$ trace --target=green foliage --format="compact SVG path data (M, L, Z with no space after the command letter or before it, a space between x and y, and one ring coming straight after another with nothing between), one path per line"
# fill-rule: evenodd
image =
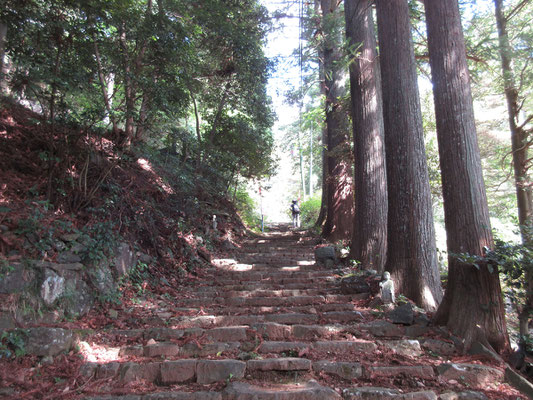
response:
M14 329L16 330L4 331L0 337L0 359L5 358L20 357L26 355L25 347L25 343L27 335L27 331L20 329Z
M159 146L164 145L169 132L174 136L170 144L176 149L180 147L184 161L191 157L206 163L226 177L225 181L234 174L249 177L262 177L271 173L273 141L270 129L274 119L266 89L271 62L265 57L262 47L268 27L266 9L256 0L206 0L200 3L183 0L148 2L136 0L112 1L97 0L79 1L60 0L53 2L30 0L22 3L14 0L7 0L0 11L0 19L6 23L8 30L6 48L13 66L6 78L12 93L21 99L37 103L50 122L85 127L104 133L112 126L116 140L125 147L153 140ZM47 168L72 161L70 150L79 137L58 132L66 146L46 146L39 154L39 160ZM53 188L56 197L66 197L65 183L75 186L72 176L57 177L57 167ZM118 127L123 127L125 137L118 139Z
M115 290L108 291L103 295L99 295L97 300L101 303L106 303L112 305L121 305L122 303L122 293L119 289L115 289Z
M150 275L148 265L144 263L139 261L136 266L131 269L127 275L127 279L131 284L136 291L139 296L145 293L146 288Z
M528 290L528 284L526 274L529 271L533 271L533 249L528 245L523 244L509 243L496 238L494 249L487 252L486 259L490 265L492 265L501 272L506 287L505 294L517 308L522 307L525 303Z
M8 261L3 259L0 259L0 279L1 279L8 274L14 271L15 270L14 266L10 265Z
M108 221L104 220L87 226L81 231L82 235L82 240L86 247L87 258L94 264L108 256L116 249L118 242L118 236L115 230L115 223L112 221Z
M235 205L243 221L249 228L254 229L260 229L261 223L261 217L257 211L257 207L254 201L247 192L245 188L239 187L236 192L235 199Z
M300 208L301 213L300 216L300 220L303 227L313 226L317 221L320 210L321 204L321 196L315 196L301 203Z

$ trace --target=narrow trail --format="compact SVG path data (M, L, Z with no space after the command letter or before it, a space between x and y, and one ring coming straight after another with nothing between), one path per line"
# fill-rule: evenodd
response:
M84 363L79 373L88 383L79 392L79 398L97 400L106 399L141 400L157 399L210 400L299 400L364 399L520 399L516 391L502 383L503 369L496 362L483 358L459 356L452 341L442 337L442 333L427 326L427 320L407 326L386 321L381 313L366 306L368 294L346 295L341 293L340 278L346 271L318 266L313 259L316 239L301 232L291 232L286 225L277 225L271 233L244 241L241 248L226 258L215 259L207 278L183 288L180 298L160 298L153 310L153 324L147 318L144 328L112 330L90 338L92 343L104 349L108 357ZM89 390L93 382L98 382L98 393Z

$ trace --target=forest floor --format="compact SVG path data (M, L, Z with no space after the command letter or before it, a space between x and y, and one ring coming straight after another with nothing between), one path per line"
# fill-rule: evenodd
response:
M382 398L411 399L527 399L503 381L505 363L484 355L465 355L458 352L450 335L441 328L430 326L422 314L407 324L393 324L383 308L369 308L372 297L369 293L346 295L341 293L341 277L350 272L341 267L327 268L314 263L314 249L320 240L300 231L292 232L282 225L266 235L245 238L230 252L213 255L212 266L194 279L157 290L124 293L123 304L94 310L78 321L55 324L54 328L74 331L77 337L77 347L66 354L47 359L25 356L10 360L0 360L0 385L6 398L67 399L83 398L102 399L334 399ZM376 287L376 277L368 276L367 281L372 289Z

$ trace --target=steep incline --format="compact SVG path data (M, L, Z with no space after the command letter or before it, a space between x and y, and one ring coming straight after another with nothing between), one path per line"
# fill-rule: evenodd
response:
M502 382L503 370L497 362L483 357L467 357L458 355L451 340L445 339L444 332L427 327L427 319L420 317L417 323L406 326L382 320L383 313L366 307L368 294L344 295L340 289L340 276L347 271L317 266L314 261L314 239L301 233L291 232L283 225L272 233L245 241L233 256L215 260L207 278L182 289L179 298L164 296L151 302L151 316L142 321L143 327L119 329L112 328L85 337L80 347L89 359L80 369L80 381L85 382L77 391L76 398L139 400L165 399L202 400L287 400L380 399L521 399L518 393Z

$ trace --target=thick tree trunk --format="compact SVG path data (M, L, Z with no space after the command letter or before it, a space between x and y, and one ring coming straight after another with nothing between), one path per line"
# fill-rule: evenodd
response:
M136 142L140 142L144 140L145 133L147 128L149 124L148 121L149 117L150 101L150 94L145 91L139 112L139 117L136 128L135 139Z
M376 41L370 0L345 0L346 33L351 53L350 74L355 162L355 215L352 242L351 257L361 262L363 268L375 269L382 273L386 259L387 235L387 191L381 89L381 81L376 49Z
M396 290L414 301L419 306L431 311L435 311L442 298L442 292L437 257L430 188L424 144L422 116L418 90L416 66L409 21L409 10L407 0L389 0L376 2L377 9L381 72L383 93L383 103L388 191L388 244L386 270L390 271L393 279L396 283Z
M325 222L327 214L327 198L328 200L327 191L327 153L325 148L327 141L327 131L324 126L322 129L322 163L322 170L321 183L322 189L321 202L321 206L319 215L316 222L316 227L322 227Z
M503 9L503 0L494 0L499 42L499 49L501 60L504 89L508 111L508 116L511 138L514 174L520 230L523 244L533 246L533 239L531 230L533 226L533 199L531 185L531 180L528 173L528 135L523 126L520 125L520 105L519 94L512 68L512 51L507 30L507 21ZM525 304L520 314L520 329L521 335L529 335L528 325L529 316L533 310L533 272L526 267L526 299Z
M0 92L4 92L5 88L6 88L4 72L5 45L7 37L7 26L4 22L0 21Z
M340 98L344 94L343 79L343 71L340 63L342 56L340 49L340 40L335 33L325 32L324 59L326 101L325 106L326 112L328 173L327 184L327 214L322 235L331 240L350 239L353 226L351 222L353 217L353 183L351 169L351 159L349 145L347 115L340 102ZM323 19L327 25L338 11L338 0L321 0Z
M119 36L119 40L123 54L123 58L124 88L124 93L126 109L125 124L125 136L124 140L121 144L125 149L129 149L132 143L134 134L134 122L135 100L135 92L133 76L131 65L131 59L126 41L126 32L122 29Z
M428 0L425 2L430 60L434 90L437 131L441 169L445 218L449 258L449 280L444 297L435 317L435 323L446 325L455 334L464 339L465 349L477 340L490 345L498 352L509 347L498 271L492 271L484 264L476 266L461 264L457 255L461 253L482 256L485 247L492 248L493 242L476 132L464 41L458 4L457 0Z
M105 106L107 115L112 124L112 131L115 137L118 136L118 127L116 119L113 113L112 106L112 89L110 92L110 84L112 81L114 84L114 78L110 82L110 83L106 83L105 77L101 60L96 34L93 35L94 44L95 56L97 63L97 68L101 91Z
M327 214L327 178L328 174L327 161L328 160L326 148L327 142L327 128L321 123L321 149L322 147L321 156L322 168L321 185L322 189L321 200L321 208L316 222L316 226L322 228L326 220ZM324 57L323 50L319 48L319 55L318 60L319 70L320 92L322 97L326 98L325 82L325 78L323 61ZM315 12L318 14L320 10L319 0L315 0Z
M196 167L199 168L201 164L202 156L201 147L202 149L202 141L200 123L200 119L199 112L195 96L194 97L193 91L190 84L188 89L193 104L193 108L195 117L195 130L197 138L198 144L198 148L196 156Z

